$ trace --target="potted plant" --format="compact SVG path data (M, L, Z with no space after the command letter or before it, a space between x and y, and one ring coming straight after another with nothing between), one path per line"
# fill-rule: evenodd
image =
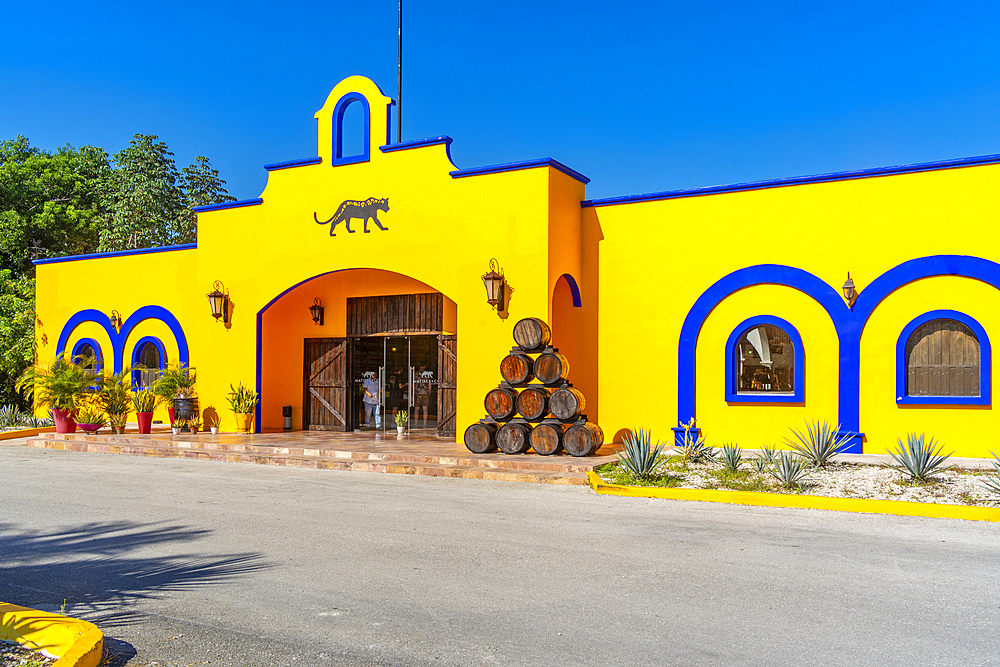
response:
M157 399L157 403L166 406L171 423L175 422L180 411L183 418L190 420L191 414L198 409L193 405L194 387L196 380L196 371L182 363L168 365L160 371L159 376L153 384L152 389Z
M197 434L201 428L201 422L200 418L196 416L188 422L189 427L192 434Z
M99 396L102 408L107 415L110 426L114 434L123 434L131 404L131 398L130 383L127 375L116 374L105 376L102 383Z
M132 394L133 407L136 413L138 425L138 430L140 434L149 434L151 431L153 412L156 402L156 398L152 391L148 389L143 389Z
M79 358L76 363L67 353L56 358L52 363L45 365L37 364L28 368L14 386L28 398L33 392L36 409L48 406L52 411L58 433L75 433L74 412L87 394L92 393L95 380L94 375L87 371L85 367L94 363L93 359Z
M220 418L214 410L206 410L205 423L210 430L211 434L215 435L219 433L220 422Z
M398 434L401 435L404 433L404 428L408 420L408 410L399 410L396 414L394 419L396 424Z
M239 386L234 388L231 383L231 391L227 396L232 411L236 414L237 420L237 428L249 434L252 430L254 413L259 399L255 390L245 386L241 383Z
M80 408L76 411L76 425L81 429L89 433L96 433L104 424L104 412L101 410L91 405Z
M182 429L184 429L188 424L187 420L179 420L171 425L172 433L176 435L181 433Z

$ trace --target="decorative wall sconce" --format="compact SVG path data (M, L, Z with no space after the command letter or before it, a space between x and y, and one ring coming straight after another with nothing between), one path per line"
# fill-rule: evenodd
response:
M223 323L229 323L229 295L228 291L220 281L213 282L213 291L206 295L210 303L212 315L218 322L220 318Z
M848 272L847 279L843 286L843 293L849 307L853 308L854 301L857 297L857 293L855 285Z
M490 260L490 271L482 277L487 293L489 305L495 309L504 305L504 298L505 278L502 270L499 266L495 258Z
M315 325L324 326L324 309L319 298L315 297L313 305L308 309L311 311L312 319Z
M116 333L120 333L121 328L123 324L123 320L121 315L118 311L113 309L110 315L110 320L111 326L115 329Z

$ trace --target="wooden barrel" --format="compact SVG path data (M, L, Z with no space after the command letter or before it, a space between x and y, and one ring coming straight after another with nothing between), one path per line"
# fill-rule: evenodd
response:
M563 445L566 452L573 456L587 456L597 451L603 443L604 435L602 429L595 423L588 422L584 424L576 424L569 427L563 437Z
M540 424L531 430L530 441L531 446L538 454L546 456L556 454L563 448L563 437L566 427L559 424Z
M549 410L548 404L550 390L543 387L533 385L526 388L517 395L517 412L525 418L530 420L543 418Z
M532 359L525 354L514 353L504 357L500 364L500 371L503 379L512 384L520 384L529 382L534 379Z
M529 449L530 445L529 441L531 429L527 424L519 423L506 423L497 431L496 440L497 446L506 454L523 454Z
M584 395L577 389L570 387L564 387L554 390L549 399L549 409L554 417L561 419L575 419L579 417L583 414L586 404Z
M485 407L488 414L495 419L500 420L504 420L512 418L517 410L517 392L511 389L503 387L498 387L488 392L484 401Z
M476 423L469 426L464 433L464 442L466 446L471 452L479 454L493 452L497 450L496 438L497 426L487 423Z
M535 359L533 368L535 377L544 384L548 385L562 382L568 378L570 368L568 360L561 354L557 352L548 352L540 355Z
M526 318L519 321L514 327L513 333L514 339L518 346L526 350L532 350L540 348L550 343L551 339L551 329L544 321L538 318Z

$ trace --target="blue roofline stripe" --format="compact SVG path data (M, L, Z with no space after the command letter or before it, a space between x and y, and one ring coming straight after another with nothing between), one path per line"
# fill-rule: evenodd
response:
M311 157L302 159L292 160L268 164L262 166L268 171L272 171L304 166L319 164L323 161L321 157Z
M805 176L726 185L660 192L582 201L581 207L594 207L718 194L791 186L867 178L966 167L986 165L1000 163L1000 154L989 155L929 162Z
M196 213L206 212L226 209L243 207L259 205L263 203L263 199L259 198L255 199L242 200L202 206L194 207L191 209Z
M32 260L32 264L37 265L94 259L98 259L165 252L194 249L197 249L197 243L190 243L188 244L182 244L129 250L115 251L68 256L39 259Z
M542 167L552 167L585 184L590 182L589 178L552 158L542 158L522 162L508 163L453 171L449 174L454 178L458 178L510 171L514 171Z
M445 144L449 147L454 140L449 136L444 135L440 136L386 145L379 147L380 151L384 153L434 145Z

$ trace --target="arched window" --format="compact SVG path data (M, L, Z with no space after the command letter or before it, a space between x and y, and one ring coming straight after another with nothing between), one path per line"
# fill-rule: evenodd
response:
M160 375L160 371L166 367L167 360L165 349L161 341L153 337L145 337L138 342L133 350L132 360L133 376L133 387L137 389L151 388Z
M933 311L915 319L905 328L897 344L898 363L900 367L897 382L897 403L949 404L955 403L989 404L989 342L984 329L974 319L955 311Z
M72 350L71 357L74 362L84 362L84 369L89 373L95 376L99 376L103 372L104 363L103 354L100 345L93 339L85 338L76 342Z
M804 356L800 336L794 327L783 319L771 316L760 316L743 321L730 336L727 345L727 374L726 401L731 402L802 402L804 394L803 387L803 368Z
M353 92L345 95L339 100L334 110L333 119L334 124L332 162L335 165L349 164L370 161L370 111L367 99L359 93ZM361 134L361 152L357 154L349 154L353 150L357 150L357 136L349 138L345 136L345 117L350 109L350 116L357 116L360 111L363 118L353 120L361 122L353 122L349 119L347 130Z

